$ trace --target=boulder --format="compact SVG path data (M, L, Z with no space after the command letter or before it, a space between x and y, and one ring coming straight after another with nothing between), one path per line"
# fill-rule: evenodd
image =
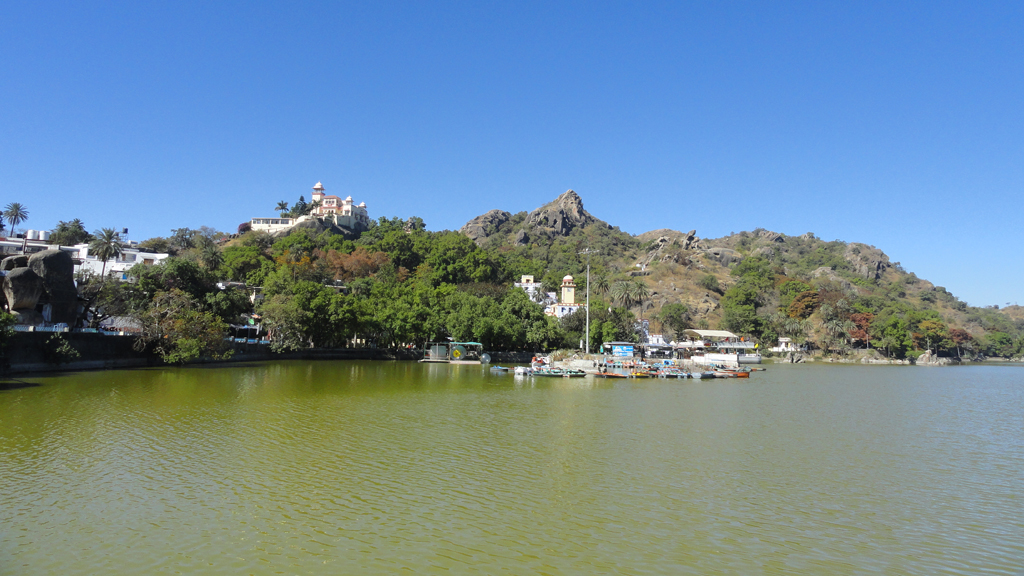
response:
M727 266L733 263L738 262L742 259L742 255L737 251L727 248L713 247L705 250L704 252L723 266Z
M783 362L790 363L803 363L805 360L805 355L799 352L788 352L784 358L783 357Z
M73 326L77 320L78 294L74 281L74 264L70 253L62 250L53 249L39 252L31 256L28 260L28 267L42 279L43 288L51 306L51 312L50 321L56 323L65 323Z
M12 312L16 310L35 310L43 291L43 282L39 275L30 268L24 267L8 271L3 283L3 287L8 307Z
M0 270L7 271L14 270L14 269L28 266L28 257L24 255L16 255L4 258L0 263Z
M953 364L953 360L947 357L941 357L929 350L918 357L915 363L918 366L941 366Z
M529 244L530 240L528 235L525 230L519 230L516 235L514 242L517 245L524 246Z
M686 233L685 237L681 243L684 250L688 250L694 247L694 246L699 240L696 235L696 230L694 229Z
M764 239L770 242L781 243L785 242L784 236L780 233L767 230L761 230L757 232L759 237Z
M40 325L46 323L41 313L33 309L16 309L11 311L11 313L15 318L16 324L32 326Z
M476 217L463 226L460 231L478 244L479 244L496 231L498 227L507 222L511 219L511 213L500 210L491 210L484 214Z

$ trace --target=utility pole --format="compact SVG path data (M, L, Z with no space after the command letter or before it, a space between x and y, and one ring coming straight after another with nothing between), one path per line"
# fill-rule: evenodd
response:
M589 247L577 254L587 254L587 275L586 298L586 322L585 345L586 354L590 354L590 326L589 315L590 275L590 256L593 251Z

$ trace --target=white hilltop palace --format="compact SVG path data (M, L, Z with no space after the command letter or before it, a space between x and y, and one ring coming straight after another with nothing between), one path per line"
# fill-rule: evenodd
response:
M316 218L322 221L329 222L358 232L369 229L369 218L365 201L355 205L351 195L344 199L334 195L326 195L322 183L318 181L313 188L312 202L317 205L309 214L294 218L281 217L261 218L252 218L250 222L251 229L273 233L288 229L301 222Z
M561 301L559 302L555 292L543 293L543 283L536 282L533 275L523 275L520 282L514 283L515 287L520 288L527 292L531 299L540 303L545 306L545 314L559 318L566 316L580 309L585 309L587 305L575 303L575 284L572 276L568 275L563 278L561 289Z

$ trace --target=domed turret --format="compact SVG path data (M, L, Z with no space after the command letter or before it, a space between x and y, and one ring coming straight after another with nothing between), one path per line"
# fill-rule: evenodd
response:
M561 287L562 296L561 301L564 304L575 304L575 285L573 277L570 275L566 275L563 279Z

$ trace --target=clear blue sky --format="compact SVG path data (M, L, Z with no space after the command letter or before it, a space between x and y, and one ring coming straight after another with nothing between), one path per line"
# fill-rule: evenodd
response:
M570 188L580 193L589 212L635 234L665 226L711 237L757 228L874 244L906 267L976 305L1024 303L1024 269L1020 235L1024 185L1024 2L593 3L301 3L279 3L177 2L6 3L0 10L0 204L18 200L31 210L27 228L50 229L60 220L82 218L88 228L129 227L133 240L168 234L171 228L207 225L230 232L253 216L270 216L277 201L307 196L318 179L330 192L367 202L371 216L422 216L430 229L455 229L487 209L532 210Z

